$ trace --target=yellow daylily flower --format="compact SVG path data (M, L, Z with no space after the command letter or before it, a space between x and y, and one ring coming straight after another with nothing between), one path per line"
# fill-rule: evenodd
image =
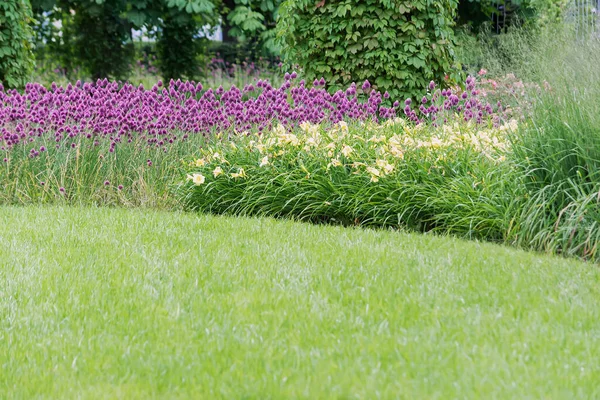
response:
M205 176L204 176L201 174L195 174L189 175L188 173L187 178L187 179L192 181L194 184L198 186L204 183L205 181Z
M386 175L391 173L394 169L394 166L385 160L382 160L380 159L376 161L376 165L381 168Z
M353 150L350 146L346 145L345 145L342 150L342 154L346 157L350 157L349 156L353 151Z
M338 123L343 133L348 133L349 129L347 123L344 121L339 121L339 123Z
M219 166L218 166L212 171L213 175L215 178L224 173L223 169Z
M232 173L229 175L233 178L246 178L247 176L245 172L244 168L239 168L239 169L238 173Z
M338 167L343 165L337 158L333 158L329 164L328 166Z

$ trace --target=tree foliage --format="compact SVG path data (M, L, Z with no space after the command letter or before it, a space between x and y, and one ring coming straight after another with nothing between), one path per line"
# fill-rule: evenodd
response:
M195 58L201 48L197 32L206 24L216 24L218 17L215 0L33 0L34 11L42 22L36 29L38 40L43 41L66 71L71 71L76 64L84 67L86 72L94 78L106 77L121 78L127 75L133 54L132 29L145 28L156 35L160 58L159 64L164 77L192 77L197 65ZM53 21L60 21L62 26L59 33L53 25Z
M122 15L126 9L126 2L119 0L80 0L76 1L69 1L70 6L78 7L73 17L73 22L76 33L74 40L75 51L79 56L83 65L89 72L93 79L108 77L115 78L122 78L127 74L130 62L133 58L133 48L131 40L132 23Z
M278 48L275 41L275 30L279 7L283 0L226 0L224 3L223 13L231 28L228 34L242 40L255 42L269 54L274 54L278 52Z
M325 77L331 90L341 89L353 82L368 80L377 90L388 91L393 98L421 94L431 80L444 81L445 75L453 72L453 47L454 35L453 28L458 0L301 0L287 0L281 5L278 33L282 46L282 52L289 64L299 64L308 80Z
M3 0L0 4L0 83L12 88L24 86L28 79L32 71L34 64L34 59L31 44L31 40L33 36L33 32L30 25L32 16L30 5L28 0Z
M159 57L159 67L162 77L166 80L182 78L194 79L198 75L197 58L202 49L200 39L196 37L198 26L193 14L188 13L184 10L180 10L176 8L167 8L164 12L161 19L157 43L157 49Z

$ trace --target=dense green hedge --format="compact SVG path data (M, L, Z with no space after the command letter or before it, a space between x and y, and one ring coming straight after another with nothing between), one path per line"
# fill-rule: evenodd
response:
M287 0L281 5L278 26L278 32L283 54L290 64L298 64L303 70L305 78L311 79L325 77L331 90L342 89L351 83L367 80L379 91L388 91L393 98L422 94L430 81L443 81L446 74L453 74L453 29L458 0L311 0Z
M34 65L34 59L30 41L33 35L32 28L28 25L31 21L31 10L29 0L3 0L0 4L0 82L4 85L10 87L21 87L27 82Z

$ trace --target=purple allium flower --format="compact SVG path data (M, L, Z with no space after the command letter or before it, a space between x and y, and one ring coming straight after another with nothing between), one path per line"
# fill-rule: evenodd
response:
M65 193L65 188L64 187L60 187L59 190L60 191L58 192Z
M252 90L252 85L246 85L242 91L234 86L227 91L222 88L203 90L201 84L194 82L171 81L167 88L157 89L164 85L160 81L150 90L124 83L110 82L104 79L91 83L78 84L61 87L55 84L53 91L31 82L25 86L25 95L13 90L0 93L0 141L7 152L31 142L35 148L29 154L33 159L46 150L35 143L43 140L43 145L53 140L57 149L62 145L74 147L80 142L82 152L90 146L106 146L111 154L119 146L142 143L155 148L160 147L165 153L176 140L185 140L191 135L208 136L211 131L253 130L262 131L279 122L289 126L306 121L317 123L330 121L334 123L348 118L362 120L394 118L400 103L395 100L393 108L382 106L383 101L390 98L389 94L372 90L369 81L364 82L363 91L369 94L367 101L356 96L357 85L353 82L346 90L330 94L320 87L326 85L322 78L315 82L315 87L307 88L304 80L294 84L288 79L278 87L273 87L268 81L258 80L256 85L260 90L253 92L251 96L243 95ZM487 122L479 112L490 118L497 118L491 106L483 105L475 88L475 79L470 77L464 103L449 89L434 93L428 102L432 106L423 108L428 116L424 117L410 108L411 100L407 98L405 114L413 121L431 120L439 110L435 105L440 95L446 97L441 108L450 112L457 107L472 109L482 122ZM175 130L182 132L178 139ZM290 78L298 76L294 71Z
M123 185L118 185L118 189L119 191L123 190Z
M432 81L434 80L430 81L429 85L429 89L430 91L435 89L435 85L436 86L434 81Z
M367 80L365 80L362 86L362 90L368 90L371 86L370 82Z
M421 104L425 104L429 101L428 100L426 96L424 96L421 101L423 103Z
M40 184L41 186L45 186L45 182L43 181L41 181Z
M105 181L104 182L104 186L109 186L110 184L111 183L107 180Z
M404 103L405 103L406 106L410 106L412 102L413 101L409 98L407 98Z

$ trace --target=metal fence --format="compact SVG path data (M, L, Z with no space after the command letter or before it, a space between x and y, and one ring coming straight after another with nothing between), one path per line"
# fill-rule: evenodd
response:
M577 39L600 38L600 0L571 0L568 5L565 16L565 20L574 30Z
M507 27L513 24L513 20L517 10L519 9L519 6L514 4L511 0L499 0L494 2L496 11L492 13L491 20L491 24L496 33L498 34L506 30Z
M568 0L564 14L565 22L572 27L578 39L593 38L591 37L600 38L600 0ZM504 32L506 28L514 24L517 20L521 2L510 0L496 0L494 6L496 10L492 15L491 24L496 33Z

